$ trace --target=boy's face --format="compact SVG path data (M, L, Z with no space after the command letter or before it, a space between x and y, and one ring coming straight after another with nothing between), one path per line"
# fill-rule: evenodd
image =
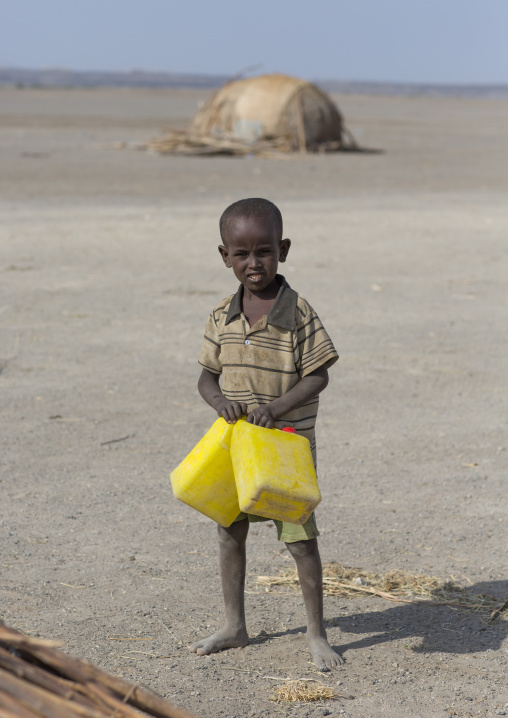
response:
M280 239L275 223L270 215L256 217L239 217L230 220L225 229L225 245L219 245L219 251L227 268L232 268L235 275L242 285L253 293L258 294L271 287L277 274L278 262L285 262L291 243L289 239Z

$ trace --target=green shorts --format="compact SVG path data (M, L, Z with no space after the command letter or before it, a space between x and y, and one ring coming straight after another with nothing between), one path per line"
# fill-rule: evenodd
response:
M319 536L314 513L313 512L304 524L293 524L288 522L266 518L241 512L237 517L233 523L240 521L248 517L249 523L269 521L273 521L277 529L278 536L278 540L288 543L313 539Z

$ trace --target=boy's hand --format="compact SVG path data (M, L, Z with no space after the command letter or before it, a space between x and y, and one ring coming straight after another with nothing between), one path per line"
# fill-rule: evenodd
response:
M267 428L273 428L276 418L270 408L270 405L265 405L256 408L249 413L246 420L249 423Z
M326 367L321 367L303 378L291 389L285 394L265 405L258 407L250 412L247 417L247 422L267 428L273 428L275 421L285 416L290 412L303 405L311 399L318 395L326 386L328 382L328 374Z
M223 418L229 423L234 423L239 419L245 416L249 410L245 403L227 400L226 398L221 398L223 399L214 403L213 407L217 412L218 415Z
M228 400L222 393L219 384L219 376L203 368L198 383L198 389L201 395L210 406L214 408L219 417L223 418L229 423L234 423L247 414L248 408L245 403Z

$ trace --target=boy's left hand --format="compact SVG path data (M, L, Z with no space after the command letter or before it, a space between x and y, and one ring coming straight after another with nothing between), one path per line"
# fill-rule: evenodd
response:
M328 382L328 375L326 367L321 367L302 378L292 389L285 394L262 406L260 406L250 412L247 417L247 422L267 428L273 428L275 421L281 417L285 417L288 413L301 406L319 394L326 386Z
M270 405L265 405L256 408L249 413L246 418L247 422L250 423L267 428L273 428L276 418L270 408Z

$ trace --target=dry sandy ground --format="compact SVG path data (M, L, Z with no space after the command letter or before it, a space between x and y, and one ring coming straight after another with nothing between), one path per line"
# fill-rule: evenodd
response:
M346 665L332 674L317 675L308 659L303 632L305 620L300 594L268 595L254 582L258 574L276 574L290 565L270 525L251 530L247 606L252 645L203 659L187 651L187 644L222 624L215 529L209 520L172 499L168 475L215 418L196 393L197 357L209 308L236 287L216 253L218 216L228 202L246 195L269 196L281 206L293 247L284 271L291 284L311 300L342 353L323 399L318 427L320 480L324 498L318 513L322 559L381 572L396 568L456 579L504 599L508 597L506 465L508 404L506 335L508 256L508 101L343 96L337 98L350 127L364 145L385 149L385 154L310 156L288 160L163 158L149 153L112 149L114 143L144 141L166 124L180 127L206 94L195 91L18 91L0 89L0 189L2 218L0 267L1 503L0 616L30 635L64 640L66 649L128 679L141 682L202 716L442 716L507 716L507 621L488 626L479 615L446 607L423 608L371 598L325 600L329 640L344 651ZM348 697L320 705L276 705L268 699L277 682L268 676L318 678Z

